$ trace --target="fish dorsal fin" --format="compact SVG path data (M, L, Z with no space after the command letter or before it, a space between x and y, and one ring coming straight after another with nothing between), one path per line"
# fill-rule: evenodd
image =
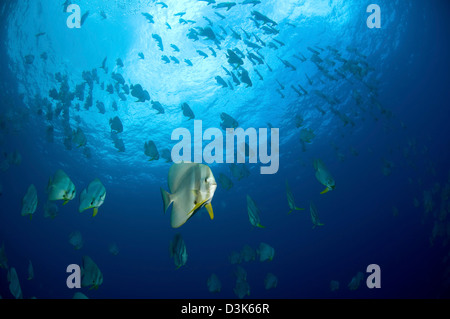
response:
M180 163L176 163L171 166L169 170L168 179L169 192L172 193L176 193L179 187L185 179L186 175L190 170L192 168L197 165L199 165L195 163L181 162Z

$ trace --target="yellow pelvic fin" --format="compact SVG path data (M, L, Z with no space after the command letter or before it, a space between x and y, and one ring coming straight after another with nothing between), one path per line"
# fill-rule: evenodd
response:
M70 201L68 199L65 199L63 205L65 205Z
M292 213L292 208L288 213L288 215Z
M211 203L209 203L205 205L205 207L207 210L209 214L211 220L213 220L214 217L213 210Z
M34 215L30 214L29 215L29 219L32 220L32 216Z
M325 190L320 193L320 194L324 194L328 192L329 190L330 192L330 188L328 186Z
M95 217L97 215L98 211L98 207L94 207L93 210L93 217Z
M305 208L301 208L295 207L295 210L305 210Z
M202 206L206 200L205 201L197 203L191 211L192 214L194 212Z
M265 228L265 226L264 226L259 223L256 225L256 226L260 228Z

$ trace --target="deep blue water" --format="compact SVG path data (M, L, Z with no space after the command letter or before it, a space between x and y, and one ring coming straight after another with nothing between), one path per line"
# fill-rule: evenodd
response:
M237 298L234 292L236 264L230 264L230 255L247 244L255 249L263 241L275 249L273 261L239 263L247 272L251 298L448 298L450 284L448 255L450 234L450 182L449 44L448 2L444 1L377 1L381 9L381 29L369 29L366 25L368 1L263 1L255 6L239 4L227 11L199 1L166 1L167 9L153 1L72 1L89 14L80 29L68 29L62 1L19 1L3 1L0 7L2 26L1 33L0 148L1 152L0 243L4 243L8 266L16 268L24 298L72 298L76 290L91 298ZM228 164L214 163L210 165L216 180L221 172L234 182L230 191L219 185L212 200L215 218L210 220L204 207L178 229L171 229L169 213L164 214L159 187L167 189L167 176L171 164L162 159L150 162L144 153L144 143L152 139L159 150L172 148L176 142L170 139L173 130L182 126L193 132L193 121L182 115L181 103L188 103L204 128L220 128L220 113L225 112L237 120L241 128L266 128L269 123L280 132L279 171L274 175L260 175L260 164L246 164L251 174L239 180L232 175ZM76 185L77 197L65 205L58 201L58 215L53 219L43 217L47 182L57 169L63 169ZM82 73L96 68L100 83L93 85L93 104L89 109L75 96L58 116L60 102L48 95L51 89L61 90L57 74L66 75L70 93L83 82ZM104 276L103 284L96 290L66 288L66 266L80 263L84 255L92 257ZM148 100L142 103L129 94L122 102L116 91L110 95L106 90L107 84L116 84L111 72L121 73L127 84L141 84L152 100L161 102L166 113L159 115ZM95 218L90 210L78 213L80 192L97 176L107 188L106 199ZM242 67L248 70L253 86L236 85L222 67L237 73L227 61L226 50L238 48L245 54ZM336 189L321 195L324 188L314 176L313 160L319 158L325 163L336 181ZM187 264L177 269L169 253L169 243L177 232L183 236L188 254ZM20 215L23 196L31 183L37 187L39 203L32 219ZM220 47L201 36L196 42L186 36L191 28L209 26L205 17L211 20L214 33L221 37ZM254 9L277 22L278 35L267 34L250 19ZM110 135L109 118L120 117L125 130L120 135L126 150L118 152ZM381 269L381 289L370 289L365 285L367 265L378 264ZM262 229L251 226L247 211L246 195L252 196L260 210ZM84 147L63 144L79 126L88 138ZM306 209L288 215L285 182L287 178L297 205ZM6 269L0 269L0 296L12 299ZM213 272L219 277L223 288L217 293L210 293L205 282ZM83 235L84 246L76 251L69 243L69 234L77 230ZM309 201L315 202L323 226L313 227L309 211ZM266 291L263 280L269 271L279 279L277 287ZM255 50L244 43L245 29L254 44L257 36L267 45ZM301 129L311 129L316 136L303 147L299 139ZM358 76L347 69L338 74L345 62L358 65L365 74ZM364 279L355 291L347 287L357 272L364 272ZM427 214L423 194L430 191L434 205ZM21 163L5 165L14 150L21 154ZM262 54L263 64L252 65L248 53ZM163 63L161 55L176 56L181 63ZM151 35L159 33L165 46L162 52ZM300 96L290 87L300 84L308 93ZM34 267L35 278L27 280L29 259ZM116 243L120 252L115 256L108 251L109 244ZM230 82L226 89L217 84L216 75ZM54 141L47 140L46 128L54 127ZM339 290L330 292L331 280L340 281ZM95 101L104 102L106 113L100 113ZM353 92L359 91L363 103L357 105ZM285 67L279 59L288 60L297 70ZM152 24L140 13L147 12L155 18ZM182 18L193 22L180 22L177 12L187 12ZM296 126L296 115L304 118L301 128ZM233 38L230 27L241 35L241 40ZM352 120L346 125L337 112ZM34 55L33 63L26 63L26 55ZM116 67L116 59L121 57L124 67ZM108 73L100 68L105 57ZM201 50L209 55L204 59L195 50ZM314 55L310 47L322 61L313 63ZM92 152L89 159L83 152L86 147ZM181 51L176 53L169 44L175 44ZM190 59L194 66L188 66L183 59ZM280 92L276 79L285 87ZM393 166L382 171L388 162Z

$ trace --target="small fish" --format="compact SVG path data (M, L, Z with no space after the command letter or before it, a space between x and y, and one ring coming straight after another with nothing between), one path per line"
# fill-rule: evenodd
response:
M245 83L247 84L247 88L250 87L252 87L252 82L249 76L249 75L248 71L241 67L240 68L241 73L240 71L238 74L240 76L241 82Z
M283 42L276 39L272 39L279 44L281 45L279 46L285 46L285 44Z
M149 23L154 23L154 19L152 15L148 13L141 13L147 20Z
M220 3L212 7L216 9L227 8L227 12L228 11L233 7L237 5L236 4L235 2L224 2Z
M271 42L269 42L267 46L272 49L277 50L278 48L275 43Z
M163 2L157 2L156 5L159 5L157 4L161 5L161 8L168 8L168 5Z
M281 90L277 88L276 91L280 94L281 98L285 99L283 98L285 98L284 94L280 91Z
M304 208L298 208L295 203L292 192L289 185L287 179L286 182L286 191L287 195L288 203L290 210L288 213L289 214L294 210L304 210Z
M245 29L240 28L244 33L244 34L248 40L252 37L244 30Z
M250 13L254 16L254 19L258 21L262 21L264 25L265 24L268 23L272 25L272 26L276 26L277 24L277 23L266 16L255 10Z
M172 258L174 258L174 262L177 269L186 264L188 256L187 253L186 246L180 234L177 233L174 237L174 238L170 243L169 250L171 259Z
M178 59L176 57L172 56L170 58L175 64L179 64L180 63Z
M259 73L259 71L255 69L255 71L259 77L261 79L259 80L264 80L263 76Z
M214 4L216 3L215 0L199 0L197 1L202 1L207 2L207 5Z
M308 46L307 49L313 53L313 54L318 55L321 53L316 50Z
M245 39L244 38L244 43L251 48L256 49L262 49L262 47L257 44Z
M235 30L230 27L229 28L232 32L233 39L234 38L239 40L243 39L241 37Z
M104 202L106 195L106 189L98 178L96 178L90 183L86 189L84 189L80 195L80 201L79 212L83 212L83 211L88 209L93 208L93 218L98 214L98 209Z
M222 77L218 76L215 77L215 78L218 84L223 85L221 86L225 88L228 87L227 83L225 81Z
M253 4L253 7L256 6L256 5L261 3L261 1L257 0L245 0L239 4L242 4L240 5Z
M164 51L163 45L161 37L157 34L152 34L152 38L156 40L154 41L156 41L158 46L161 51Z
M324 194L331 190L334 190L336 186L335 183L334 179L329 172L327 168L324 164L320 159L316 159L315 161L314 159L314 167L316 172L315 175L318 181L323 184L326 188L325 190L320 193L320 194Z
M223 20L227 18L226 17L217 12L214 12L215 14Z
M299 97L301 97L304 95L293 85L291 85L291 88L297 93Z
M285 86L281 84L277 79L276 81L280 87L282 91L283 90L285 89Z
M89 15L89 11L86 12L82 15L80 25L82 26L86 20Z
M235 84L236 85L240 85L240 81L239 80L233 72L231 72L231 74L233 81Z
M253 226L261 228L265 228L266 227L260 224L260 219L259 214L260 216L260 211L253 199L248 195L247 196L247 207L249 220L250 222Z
M169 57L168 57L165 55L164 54L161 58L161 60L165 62L166 64L169 63L170 63L170 61Z
M294 71L296 71L296 67L292 65L289 61L282 59L278 57L279 60L284 64L286 68L290 68Z
M188 104L184 102L181 107L182 107L183 115L189 118L190 119L188 120L196 118L192 110Z
M310 205L310 213L313 224L313 229L317 226L323 226L324 224L320 222L317 210L317 208L313 202L311 200Z
M210 26L213 26L213 23L208 17L204 16L202 17L207 21Z
M207 48L211 51L211 55L215 57L217 57L217 55L214 49L210 47Z
M204 57L204 59L208 57L208 55L204 52L200 50L197 50L197 52L199 55Z
M159 157L159 153L155 144L154 141L150 140L147 142L145 142L144 147L144 154L148 156L150 158L149 161L158 160L160 156Z
M153 108L159 112L156 114L164 114L165 112L163 107L160 102L156 101L151 101L152 107Z
M252 34L255 38L255 40L263 46L265 47L266 46L265 42L260 39L256 34L252 33Z
M170 45L173 49L175 52L180 52L180 49L174 44L170 44Z
M261 28L266 35L269 34L275 35L279 34L279 31L271 26L265 25L261 27Z

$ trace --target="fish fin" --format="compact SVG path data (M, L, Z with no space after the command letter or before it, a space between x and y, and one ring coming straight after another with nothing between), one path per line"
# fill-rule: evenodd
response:
M264 226L259 223L258 222L256 226L260 228L265 228L265 226Z
M329 190L330 192L330 188L328 186L325 190L320 193L320 194L324 194L328 192Z
M305 210L305 208L301 208L295 207L295 210Z
M70 201L68 199L65 199L63 205L65 205Z
M209 203L205 205L205 207L207 210L209 214L211 220L213 220L214 217L213 210L211 203Z
M94 207L93 210L93 217L95 217L97 215L98 211L98 207Z
M293 210L291 209L288 213L288 215L291 214Z
M171 199L171 194L170 194L166 191L164 189L160 188L162 197L163 199L164 209L164 213L166 212L170 205L173 201L173 199Z
M33 214L29 214L29 219L32 220L32 218Z

